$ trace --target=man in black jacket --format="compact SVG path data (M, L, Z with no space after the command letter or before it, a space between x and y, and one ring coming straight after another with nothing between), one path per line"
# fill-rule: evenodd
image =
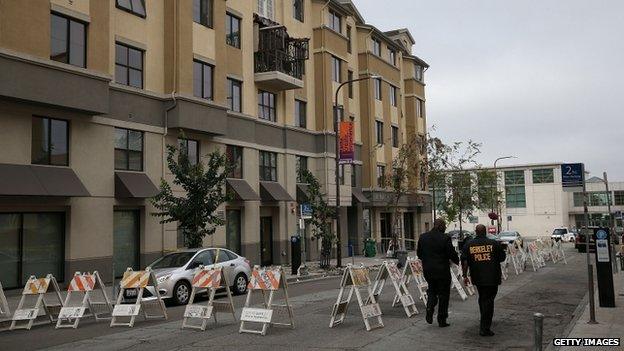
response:
M465 244L462 253L462 264L464 279L464 284L468 283L467 269L470 268L470 278L472 282L477 288L479 296L478 300L480 309L480 330L479 334L482 336L492 336L495 334L490 330L494 311L494 301L498 291L498 287L501 283L501 262L504 262L506 255L502 245L498 241L487 238L485 226L480 224L476 228L476 237Z
M437 318L440 327L446 327L450 325L447 322L451 282L450 261L459 265L459 259L457 253L452 245L451 238L445 234L446 224L443 219L435 219L432 231L420 235L418 242L417 253L418 257L422 262L424 276L428 284L426 318L427 323L432 324L436 305L439 303Z

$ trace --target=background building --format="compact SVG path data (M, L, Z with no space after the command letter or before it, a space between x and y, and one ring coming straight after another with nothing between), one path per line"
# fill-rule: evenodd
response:
M161 180L172 181L165 160L166 145L178 145L196 162L203 162L210 151L222 150L236 166L226 185L236 198L219 209L227 224L205 240L204 245L227 246L258 264L276 264L290 262L289 237L297 232L297 204L305 201L305 185L298 182L297 170L307 168L319 178L330 202L335 204L334 163L333 96L340 81L377 74L384 77L384 85L366 81L344 88L339 96L341 118L355 121L355 164L342 169L342 251L346 256L350 243L358 253L365 236L386 236L378 229L383 220L374 215L375 197L361 190L374 188L378 164L390 162L395 146L409 134L425 134L423 71L428 65L410 53L414 40L406 29L383 33L366 24L351 1L323 0L179 0L86 0L0 1L0 6L0 186L0 279L6 288L20 287L30 274L54 273L61 282L75 271L98 270L106 280L129 267L141 268L163 253L185 245L175 223L161 225L149 201ZM427 196L423 191L421 200L405 205L415 216L405 232L423 231L430 213L422 210ZM383 121L383 148L375 150L376 120ZM308 257L317 258L319 244L311 239L307 228Z

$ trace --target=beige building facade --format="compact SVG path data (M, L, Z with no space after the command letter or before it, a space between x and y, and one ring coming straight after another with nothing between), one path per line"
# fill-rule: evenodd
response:
M30 274L54 273L62 282L74 272L98 270L108 281L127 267L142 268L165 252L181 249L185 245L175 223L161 225L149 200L162 180L173 181L165 161L167 145L181 145L195 162L204 162L212 150L224 151L236 166L226 185L235 198L218 209L227 224L205 239L204 246L227 246L257 264L290 263L290 236L298 233L298 207L305 202L305 186L297 182L297 170L306 167L318 177L330 202L335 204L333 102L337 86L348 79L378 75L384 78L378 83L368 79L341 89L338 101L341 119L355 122L355 161L341 171L343 253L361 251L364 237L386 238L384 219L389 212L380 199L388 192L377 185L377 170L380 165L389 167L401 143L409 136L426 134L423 71L429 66L410 52L415 40L407 30L383 32L366 23L351 1L289 0L52 0L0 1L0 147L0 264L7 268L0 275L3 287L18 288ZM421 189L404 202L406 236L425 230L430 222L426 193ZM308 258L318 258L319 244L310 238L310 228L305 228Z

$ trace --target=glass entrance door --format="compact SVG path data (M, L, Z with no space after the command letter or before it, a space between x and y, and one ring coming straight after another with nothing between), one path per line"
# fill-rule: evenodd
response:
M272 221L272 217L261 217L260 220L261 261L261 265L265 266L273 264L273 238Z
M242 255L241 248L241 210L226 210L226 244L227 248L231 250L240 255Z
M126 269L130 267L134 270L139 270L139 235L140 231L139 222L139 211L131 210L129 211L125 210L123 211L114 211L113 246L113 257L115 273L115 277L121 277Z

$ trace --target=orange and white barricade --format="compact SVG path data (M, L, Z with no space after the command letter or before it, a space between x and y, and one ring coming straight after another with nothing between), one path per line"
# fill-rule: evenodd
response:
M567 266L567 261L565 257L565 253L563 247L561 239L560 241L554 241L552 247L553 259L557 261L563 261Z
M362 265L357 268L348 263L341 280L340 290L335 304L333 305L329 327L331 328L344 322L347 312L348 306L355 292L356 298L358 302L363 320L367 331L378 328L385 327L381 317L382 313L379 304L376 302L371 285L369 273L369 269ZM360 289L366 289L366 298L363 298ZM346 299L342 299L348 286L349 290Z
M6 318L11 316L10 309L5 295L3 289L1 282L0 283L0 317Z
M201 265L193 277L191 295L188 303L185 309L182 328L187 328L205 330L209 319L214 317L214 323L217 323L217 312L231 313L236 322L235 309L228 279L222 268L208 268ZM193 304L195 296L198 292L205 289L209 292L209 299L206 305ZM227 301L214 301L216 290L220 288L225 288L227 295ZM202 321L200 325L188 323L193 319L198 319Z
M408 318L418 314L418 312L414 300L405 284L403 273L397 266L396 262L383 261L378 272L373 285L373 295L376 301L378 301L387 279L389 278L395 290L395 294L393 300L393 307L400 301Z
M96 321L103 320L109 320L112 316L112 305L105 290L105 287L97 271L91 273L84 273L76 272L69 284L65 300L58 317L56 328L77 328L81 318L93 316ZM81 303L78 305L71 302L72 294L83 293ZM93 294L99 292L102 297L97 300ZM84 315L88 308L90 314Z
M142 309L145 320L150 319L161 318L168 319L165 305L160 295L157 280L149 267L142 271L134 271L129 267L124 274L120 283L120 291L113 310L110 327L119 326L124 326L133 327L136 319ZM124 303L124 292L128 289L138 289L137 296L135 302L130 304ZM153 287L155 296L147 298L143 298L144 290L149 286ZM157 314L149 314L148 311L157 311ZM129 320L126 322L119 322L121 318Z
M462 300L466 300L468 295L466 294L474 295L474 287L470 284L466 286L466 290L464 290L464 286L462 284L463 278L463 274L461 266L452 264L450 268L451 278L451 283L452 287L456 289Z
M534 271L546 265L541 254L538 246L536 242L535 241L528 244L529 255L528 253L529 257Z
M48 274L45 278L38 278L34 276L30 276L24 287L21 298L12 318L12 322L9 328L10 330L21 329L25 329L30 330L42 306L49 320L53 323L56 319L60 310L63 306L59 287L55 278L52 274ZM45 296L50 291L50 285L52 288L53 297L53 302L46 301ZM30 307L24 307L25 303L29 303L32 298L35 298L34 306Z
M253 269L251 278L248 284L248 292L245 303L241 313L239 333L251 333L265 335L269 325L287 326L294 329L294 324L293 311L288 299L288 295L286 277L282 267L261 267L256 265ZM252 307L252 293L255 291L260 291L263 297L262 308ZM285 304L274 304L274 293L281 289L283 292ZM281 322L274 322L274 313L282 315L287 315L289 322L285 323ZM252 323L256 325L260 324L262 329L251 329L246 326Z
M417 258L412 258L408 257L406 264L403 271L403 278L405 286L409 288L412 277L415 282L416 286L419 293L419 298L426 307L427 303L427 294L428 284L424 277L422 267L422 262ZM398 294L393 301L393 306L398 302Z

